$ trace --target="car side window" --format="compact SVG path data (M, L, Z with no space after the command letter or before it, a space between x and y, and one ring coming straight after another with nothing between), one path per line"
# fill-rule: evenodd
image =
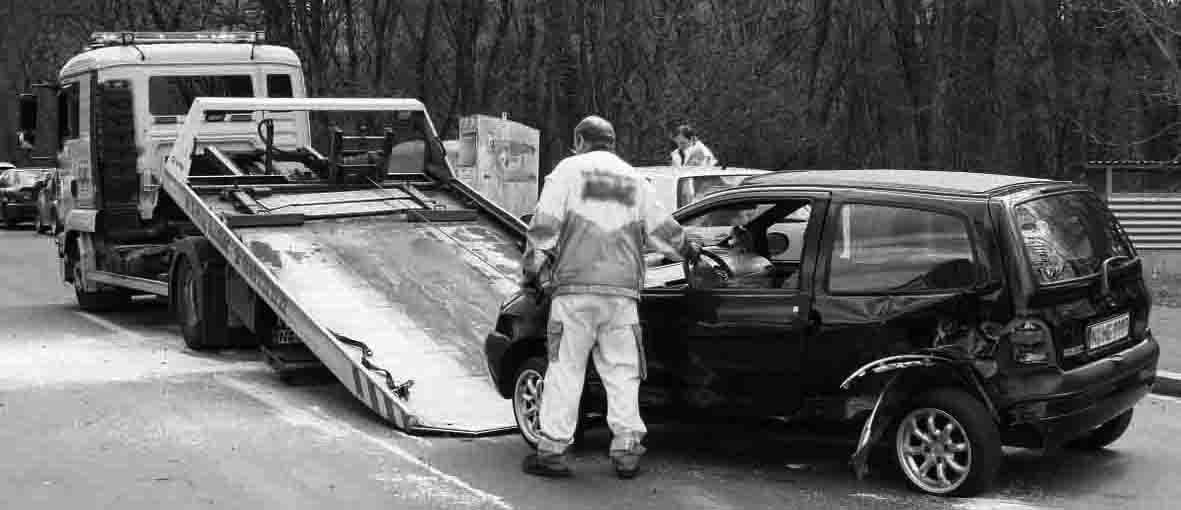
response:
M722 259L732 273L714 282L708 271L696 271L691 277L697 287L734 288L798 289L800 265L811 207L807 200L776 200L743 202L725 205L684 221L684 227L688 238L699 243Z
M835 293L936 292L970 287L976 280L976 265L967 223L957 216L919 209L869 204L843 204L837 212L837 229L830 256L828 290Z

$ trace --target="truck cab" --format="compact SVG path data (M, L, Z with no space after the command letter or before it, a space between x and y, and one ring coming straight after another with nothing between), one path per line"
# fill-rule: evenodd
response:
M173 218L155 211L170 209L167 201L158 201L158 183L153 181L152 170L161 166L170 153L193 100L198 97L233 97L290 98L306 97L306 85L299 58L288 48L266 44L262 33L238 32L205 33L103 32L93 34L86 50L65 62L55 83L43 86L45 93L22 97L20 139L35 141L34 152L55 154L60 174L59 213L65 227L58 241L64 279L86 293L99 292L101 286L86 274L93 270L126 265L126 250L110 251L115 243L149 244L168 241L164 223ZM200 144L226 151L258 149L258 128L263 112L208 112L200 129ZM269 113L274 147L291 148L310 144L310 126L307 112Z

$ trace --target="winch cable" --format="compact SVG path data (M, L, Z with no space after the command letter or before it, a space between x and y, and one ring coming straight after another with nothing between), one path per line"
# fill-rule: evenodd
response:
M415 383L414 379L409 379L400 383L395 380L393 376L389 371L372 361L373 351L364 343L333 331L332 333L336 336L337 340L347 345L357 348L361 351L361 363L364 368L384 376L387 388L402 400L406 400L409 396L409 390Z

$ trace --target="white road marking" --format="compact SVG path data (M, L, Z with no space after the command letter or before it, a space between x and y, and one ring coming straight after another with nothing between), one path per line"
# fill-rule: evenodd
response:
M101 317L91 313L83 311L74 311L77 315L92 323L110 331L137 340L141 340L147 338L142 335L134 331Z
M1019 501L993 498L975 498L953 503L954 507L961 510L1037 510L1049 508L1030 504Z
M895 499L893 498L875 494L865 493L855 493L851 496L880 501L894 501Z
M1181 404L1181 398L1165 395L1154 394L1150 394L1149 397L1155 399L1170 402L1172 403Z
M254 398L274 409L282 419L296 425L315 428L332 437L341 437L345 435L354 435L363 438L374 445L429 473L439 481L462 490L484 503L505 510L512 510L512 506L505 502L501 497L474 487L457 476L446 473L422 460L409 451L382 438L376 437L347 423L324 416L317 412L300 408L283 399L281 395L273 389L229 377L219 377L218 380L228 386Z
M1174 380L1181 380L1181 373L1165 370L1158 369L1156 372L1156 376Z

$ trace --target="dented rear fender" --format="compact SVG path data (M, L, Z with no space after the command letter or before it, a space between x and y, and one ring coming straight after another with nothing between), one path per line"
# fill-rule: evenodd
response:
M948 386L960 388L977 398L985 405L993 419L999 423L999 415L970 359L956 358L943 354L923 353L887 357L864 365L848 377L841 385L842 389L848 390L872 374L888 374L888 378L878 391L875 406L864 424L854 453L851 458L851 466L859 479L868 472L868 458L873 446L883 437L902 413L906 411L906 404L921 393Z

